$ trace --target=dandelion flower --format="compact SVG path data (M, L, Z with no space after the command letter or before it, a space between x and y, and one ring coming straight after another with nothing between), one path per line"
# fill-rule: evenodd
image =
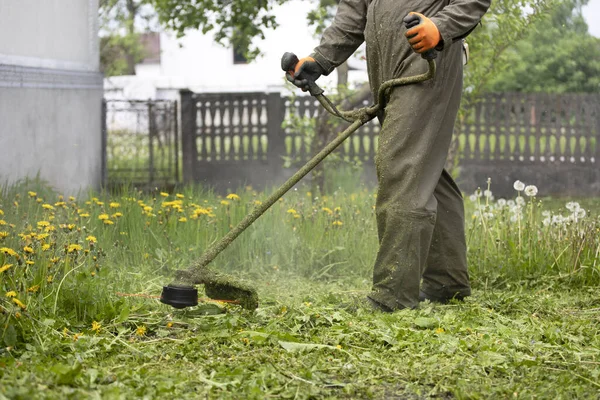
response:
M114 223L113 221L106 219L108 220L103 220L103 223L106 225L113 225Z
M172 328L173 326L173 322L168 322L166 325L167 328Z
M295 214L298 212L294 209L291 208L287 210L287 213L291 214Z
M38 195L36 194L38 193L31 191L28 192L29 197L34 198Z
M101 324L98 322L93 320L91 330L97 333L99 332L101 328Z
M240 200L240 196L236 195L238 194L231 193L226 196L227 199L232 200Z
M27 309L26 308L26 305L17 298L13 296L12 301L23 310Z
M503 207L507 205L507 201L505 199L501 198L499 200L498 198L497 204L499 207Z
M334 221L332 224L335 226L339 226L343 225L343 222L338 220Z
M228 204L230 203L226 200L221 200L220 204L226 206L230 205Z
M53 277L52 275L48 275L46 279L47 283L52 283L53 281Z
M75 197L71 196L69 196L68 200L72 202L73 202L77 199Z
M3 239L9 236L10 235L9 232L4 231L0 231L0 239Z
M485 191L484 189L483 195L487 198L491 198L492 196L492 191L488 189L486 189Z
M52 205L48 204L44 204L43 203L42 208L49 210L54 210L54 207Z
M167 196L168 198L169 194L165 192L160 192L160 194L161 196L166 198Z
M586 217L586 213L585 209L581 208L580 208L576 210L575 209L574 216L579 219Z
M478 198L482 197L483 194L480 188L477 188L475 192L474 191L474 195Z
M330 208L326 207L323 207L322 210L323 211L330 215L334 213L333 212Z
M516 205L519 206L523 206L525 203L525 199L522 197L517 197L515 200Z
M2 225L6 225L7 224L5 220L0 219L0 227Z
M439 327L437 329L436 327L435 333L438 334L444 333L446 331L443 328Z
M580 204L577 202L572 202L574 201L566 203L566 207L569 211L573 212L580 208Z
M254 203L255 207L256 206L262 205L262 202L258 200L255 200Z
M90 242L91 243L97 243L97 238L94 236L90 235L86 237L86 241Z
M538 192L538 188L534 185L529 185L525 187L524 192L528 197L532 197L536 196Z
M6 292L5 296L9 298L12 298L17 296L17 293L14 291L8 291L10 292Z
M39 291L40 287L40 285L34 285L30 287L27 290L28 292L35 293Z
M12 264L6 264L1 267L0 268L0 274L3 273L9 269L14 265Z
M51 245L49 244L43 244L42 247L42 251L44 251L44 252L49 250L51 247Z
M0 248L0 252L13 257L18 256L17 252L10 248L5 247L1 247L3 248Z
M514 189L518 191L519 192L523 191L525 188L525 184L519 180L516 180L513 185Z
M39 221L38 223L37 221L37 226L41 228L46 227L50 225L50 222L48 221Z
M180 222L187 222L187 218L186 217L182 217L177 220Z
M0 215L4 215L4 211L0 209Z
M110 208L118 208L120 207L120 203L116 202L110 202L109 205Z
M33 254L34 253L34 249L33 248L29 246L26 246L23 248L24 252L25 252L29 254Z
M136 335L139 336L144 336L146 334L147 330L146 326L139 326L141 327L137 327L136 331Z
M34 261L28 260L26 262L27 265L34 265L35 263Z
M543 226L549 226L551 222L551 218L549 217L545 217L547 218L544 218L542 222Z
M69 253L77 252L81 250L82 250L82 246L78 244L70 244L69 246L68 244L67 251Z
M469 196L469 200L473 202L476 202L477 200L477 196L474 194L473 194Z
M104 213L105 214L100 214L98 217L99 220L105 220L109 219L109 215Z

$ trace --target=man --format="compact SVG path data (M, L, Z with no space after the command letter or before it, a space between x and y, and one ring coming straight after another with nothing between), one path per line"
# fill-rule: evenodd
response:
M462 86L462 54L461 39L473 30L489 7L491 0L431 0L427 1L367 0L341 0L333 23L324 33L320 44L311 56L301 59L294 75L287 78L297 86L306 89L308 79L315 80L322 75L327 75L354 53L362 42L366 41L367 61L370 84L375 97L381 84L390 79L423 73L426 64L417 53L423 53L432 49L438 50L436 78L427 82L394 88L379 119L382 125L377 156L375 160L379 185L376 206L377 225L380 245L374 267L372 291L367 297L371 307L387 312L418 306L419 300L427 299L442 302L470 295L470 284L467 270L463 199L460 191L444 167L460 102ZM403 19L419 19L421 23L405 32Z

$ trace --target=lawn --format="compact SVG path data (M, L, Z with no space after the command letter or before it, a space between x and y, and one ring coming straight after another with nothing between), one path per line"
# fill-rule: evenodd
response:
M513 199L493 199L488 191L467 196L467 233L474 294L464 302L445 305L423 303L419 309L386 314L347 309L340 306L368 291L377 242L374 220L375 192L363 187L322 196L300 189L285 196L211 264L253 284L260 294L260 307L252 312L231 304L203 301L198 307L177 311L155 299L177 270L186 267L267 195L247 188L221 196L195 188L182 188L179 193L141 193L130 189L118 194L87 194L65 199L39 183L26 182L2 190L0 201L0 363L0 398L260 398L597 398L600 394L600 239L599 200L545 199L516 192Z

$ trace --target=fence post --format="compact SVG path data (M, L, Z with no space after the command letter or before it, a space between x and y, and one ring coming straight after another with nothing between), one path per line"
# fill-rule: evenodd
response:
M195 99L193 98L194 93L188 89L180 90L181 129L183 172L183 182L187 184L194 182L195 178L198 156L196 144L196 116L197 112Z
M267 97L267 133L268 137L267 162L273 174L277 174L282 165L282 156L285 155L285 135L282 126L285 116L285 99L280 96L282 95L278 92L276 93L269 93Z
M154 139L156 135L156 126L154 117L154 108L153 103L150 98L147 103L148 111L148 126L149 130L148 134L149 140L149 180L148 184L150 185L154 184L155 177L154 154Z
M100 176L101 181L100 183L101 187L105 187L107 184L107 128L107 103L106 99L102 99L101 112L101 149L101 178Z

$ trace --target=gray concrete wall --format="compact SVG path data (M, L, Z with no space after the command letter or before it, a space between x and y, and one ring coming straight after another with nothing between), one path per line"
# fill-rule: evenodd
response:
M0 183L13 183L23 178L38 175L62 193L75 193L83 189L100 187L102 172L102 139L101 126L102 76L99 72L99 65L97 13L98 0L0 0Z

